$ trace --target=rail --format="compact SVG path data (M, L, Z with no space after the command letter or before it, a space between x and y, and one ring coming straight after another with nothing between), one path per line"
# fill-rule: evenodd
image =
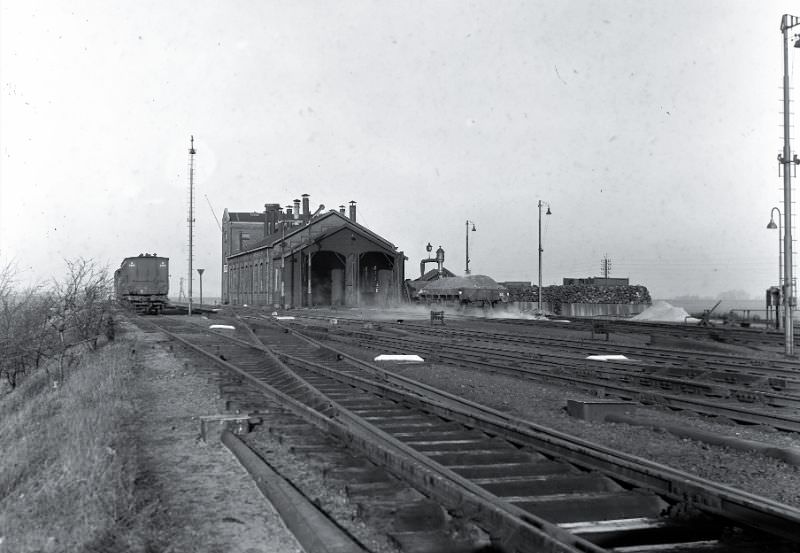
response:
M410 446L409 438L400 439L394 413L407 413L400 420L447 419L504 438L502 443L517 444L523 456L573 464L585 470L596 470L630 486L646 488L673 502L686 502L707 513L755 526L784 538L796 539L795 529L800 522L800 512L760 498L578 440L386 372L308 337L301 339L292 327L268 323L265 331L259 326L239 339L207 331L193 343L188 333L169 335L284 403L291 411L351 445L456 510L482 521L501 543L517 551L601 551L605 550L582 537L612 530L596 524L590 532L571 523L553 524L521 506L532 503L541 511L543 497L505 499L488 490L503 488L498 484L481 484L481 477L469 478L433 459L450 458L441 451L432 457ZM659 500L632 496L620 491L608 491L592 496L606 505L625 503L652 513ZM271 368L243 368L220 358L220 348L225 350L225 358L232 359L235 351L260 352ZM362 405L363 398L351 396L354 390L374 398L374 407L354 409L344 405ZM649 519L636 532L677 521ZM263 331L270 333L270 347L253 343ZM514 449L506 446L500 452L512 459ZM513 484L517 489L530 479L520 478ZM322 362L308 359L308 349ZM434 434L429 431L420 435L429 441ZM612 533L625 533L617 527ZM609 489L623 490L615 484Z

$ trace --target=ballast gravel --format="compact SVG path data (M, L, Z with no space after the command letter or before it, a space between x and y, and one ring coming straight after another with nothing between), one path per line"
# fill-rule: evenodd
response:
M139 411L139 446L141 451L137 492L155 499L157 531L169 545L167 551L201 553L302 553L302 549L269 502L263 497L250 476L229 450L220 443L206 443L200 439L200 416L219 413L216 386L208 382L207 375L197 371L203 366L169 352L165 338L157 334L144 332L125 324L125 339L130 339L138 363L137 388L130 390Z
M296 552L302 550L233 456L221 445L207 445L198 441L199 415L219 412L216 386L208 383L205 374L195 372L195 364L166 350L157 335L136 334L141 341L142 387L136 393L141 402L143 447L153 484L163 496L165 526L174 525L174 551L186 550L191 544L206 543L196 551L234 551L246 553ZM638 456L796 507L800 507L800 468L757 453L737 451L675 436L665 432L626 424L589 422L568 417L565 408L567 399L589 400L598 398L575 390L441 364L427 363L419 364L387 364L384 368L527 420L626 453ZM638 407L633 415L641 421L690 427L783 447L800 448L800 437L759 427L746 427L685 413L674 413L656 408ZM306 494L323 506L360 525L341 493L326 486L317 472L290 454L285 446L265 440L261 445L277 458L272 461L300 484ZM380 539L371 540L365 528L359 539L385 552L393 549ZM372 360L376 352L342 347L361 358Z
M662 430L618 423L585 421L568 416L565 408L567 399L594 400L599 398L568 389L449 365L425 364L400 364L384 367L402 375L549 428L578 437L615 450L637 456L717 482L796 507L800 507L800 467L754 452L740 451L675 436ZM638 407L630 416L653 425L672 425L699 429L723 435L770 444L775 446L800 448L800 437L794 434L775 431L769 428L741 426L733 423L719 422L690 413L674 413L656 408Z
M689 428L800 451L800 434L778 431L769 427L740 425L723 419L716 419L687 412L674 412L664 408L645 406L638 407L628 415L656 429L620 423L586 421L569 416L566 411L567 399L588 401L602 399L570 387L551 385L447 364L426 362L421 364L381 363L382 368L535 423L610 448L693 474L702 478L800 508L800 467L754 451L735 450L673 435L656 427L668 425ZM335 339L330 345L363 360L371 361L381 350L357 348ZM643 346L650 338L645 335L624 334L613 338L617 342ZM558 337L583 335L569 329L540 328L537 333ZM741 354L743 348L718 344L704 343L700 346L731 354ZM772 352L761 352L766 361L776 356Z

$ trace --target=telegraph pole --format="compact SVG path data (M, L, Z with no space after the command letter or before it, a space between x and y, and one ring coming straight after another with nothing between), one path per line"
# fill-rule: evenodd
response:
M189 152L190 157L189 168L189 201L188 216L187 220L189 233L188 262L188 315L192 316L192 286L193 276L192 272L193 258L193 228L195 220L194 215L193 193L194 167L194 156L196 152L194 145L194 139L192 134Z
M604 279L608 280L609 276L611 267L611 261L606 254L601 262L601 271L603 275Z

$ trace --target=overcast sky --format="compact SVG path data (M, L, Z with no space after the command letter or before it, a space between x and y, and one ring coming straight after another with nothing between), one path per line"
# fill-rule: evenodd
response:
M782 65L781 14L800 12L796 2L638 0L410 1L63 1L9 0L0 4L0 150L0 259L14 260L27 280L46 280L65 271L63 260L84 256L115 269L124 257L150 251L170 257L173 294L187 269L188 146L193 133L197 150L195 268L203 266L205 297L219 295L221 237L212 211L263 211L264 202L286 204L308 192L313 209L357 201L360 222L398 246L407 255L406 276L415 279L427 243L445 248L447 268L464 273L466 219L476 223L470 234L471 272L499 279L537 281L537 200L549 202L553 215L543 217L544 284L560 283L563 277L598 276L604 254L611 258L611 274L648 287L655 299L687 294L710 296L737 289L757 298L778 279L778 230L766 230L771 206L784 207L776 157L782 146ZM790 72L800 67L800 50L791 49Z

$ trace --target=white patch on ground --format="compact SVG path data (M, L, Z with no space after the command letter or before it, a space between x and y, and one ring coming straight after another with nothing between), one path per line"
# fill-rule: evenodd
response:
M417 355L391 354L382 354L375 357L373 361L388 361L411 362L424 362L423 358Z
M647 321L692 323L697 324L699 320L690 316L683 308L673 306L667 302L662 300L657 300L653 305L641 313L631 318L631 320L638 321Z

